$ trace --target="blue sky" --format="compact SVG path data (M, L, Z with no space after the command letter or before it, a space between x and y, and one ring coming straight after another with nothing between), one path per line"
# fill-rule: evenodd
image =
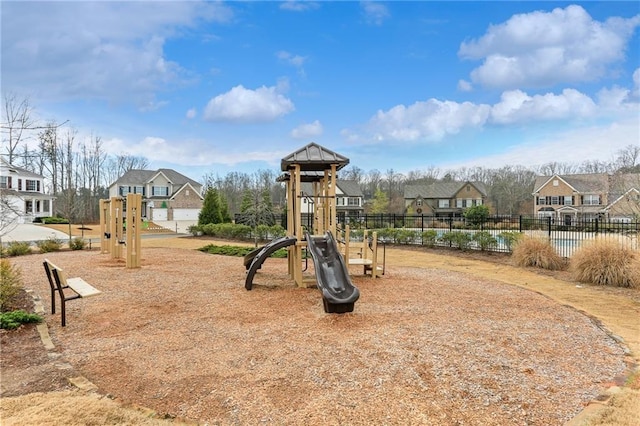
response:
M78 132L77 141L99 134L108 153L146 156L152 168L171 167L199 180L203 175L279 168L280 158L313 141L348 157L359 169L404 172L432 167L443 169L478 166L537 165L555 161L611 160L617 150L640 142L640 7L638 2L403 2L297 1L275 2L83 2L1 2L2 91L28 97L42 120L66 121Z

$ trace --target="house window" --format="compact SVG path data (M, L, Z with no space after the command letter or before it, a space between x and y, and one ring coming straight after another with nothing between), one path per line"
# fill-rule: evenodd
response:
M423 200L421 199L417 199L416 202L416 206L421 207L422 205Z
M567 206L569 206L573 205L573 203L572 196L564 196L564 200L563 204Z
M119 189L119 194L120 196L124 196L131 192L131 187L127 186L120 186Z
M583 198L582 204L585 205L600 205L600 196L598 195L584 195Z
M553 179L553 186L557 186L555 187L559 186L559 182L556 178L554 181Z
M540 196L539 198L538 196L537 203L539 205L546 205L546 197L544 196Z
M439 199L438 202L438 207L441 208L449 208L450 206L450 200L448 199Z
M483 204L483 200L481 198L474 200L477 202L474 204L479 206Z
M26 191L36 191L37 185L38 182L35 180L31 180L27 179L26 182Z
M7 189L11 187L11 178L6 176L0 176L0 188Z
M135 186L134 193L139 194L145 195L144 194L144 187L142 186Z
M456 206L457 208L461 208L465 207L464 204L465 204L464 202L465 200L460 199L456 199Z
M21 191L22 189L22 179L18 179L18 190Z
M31 213L33 209L33 204L32 200L26 200L25 203L25 213Z
M471 191L471 186L469 185L466 186L466 191L469 192Z
M559 197L557 196L551 196L551 204L554 205L558 205L559 203Z
M168 196L168 187L164 186L153 186L152 189L152 196Z
M349 197L347 201L349 206L358 206L360 205L359 198L355 197Z

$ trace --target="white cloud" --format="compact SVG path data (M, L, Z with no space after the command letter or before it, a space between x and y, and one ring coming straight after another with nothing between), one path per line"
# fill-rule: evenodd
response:
M636 27L640 25L640 14L628 19L613 17L603 22L595 21L581 6L571 5L563 9L557 8L550 12L539 11L525 14L514 15L507 22L497 25L492 25L482 37L462 43L458 53L460 57L473 60L484 59L483 64L471 72L471 81L482 86L501 88L536 87L547 87L564 82L575 82L596 80L606 75L611 65L624 59L627 44Z
M275 54L279 59L297 68L301 68L304 64L307 58L303 56L298 55L294 55L286 51L280 51Z
M442 167L447 168L470 167L480 165L489 168L497 168L506 165L522 165L530 167L556 161L576 163L596 159L604 161L609 161L614 157L615 153L629 145L637 144L640 137L637 118L621 121L602 126L584 126L566 131L528 138L525 142L513 146L505 152L500 154L476 158L465 162L453 162Z
M639 68L634 71L633 76L634 88L633 92L636 97L640 97L640 68Z
M385 19L389 18L390 14L387 7L383 4L378 2L368 1L362 1L361 5L366 21L370 24L381 25Z
M368 130L376 141L394 140L399 141L415 141L421 139L432 141L437 141L449 134L455 134L467 127L482 127L489 116L491 107L487 105L477 105L469 102L459 103L448 101L440 101L432 98L425 102L417 102L407 107L400 105L394 107L387 111L379 111L369 122L367 126Z
M297 139L307 139L316 137L322 135L323 131L323 127L319 120L315 120L314 122L310 123L303 124L299 126L292 130L290 134L292 138Z
M186 116L187 119L192 119L196 117L197 113L197 112L196 108L192 108L187 111Z
M280 4L280 9L298 12L317 9L321 6L317 2L304 0L286 0Z
M466 92L472 91L473 89L472 85L470 82L460 79L462 80L459 80L457 87L459 91Z
M560 96L552 93L530 96L519 90L503 92L500 102L491 107L491 122L500 124L523 123L535 121L569 119L594 116L597 110L596 104L587 96L573 89L565 89Z
M231 8L220 3L190 2L9 2L2 5L2 46L3 86L18 91L27 91L39 97L58 100L62 99L89 98L109 100L114 102L131 101L141 106L156 102L154 93L190 78L188 72L177 63L167 60L164 51L164 43L168 38L179 37L184 30L195 27L205 21L224 22L232 18Z
M230 91L212 98L208 103L204 111L204 119L210 121L222 121L242 123L259 122L267 122L272 121L291 112L295 109L293 102L278 92L275 87L267 87L263 86L255 90L246 89L241 84L231 89Z

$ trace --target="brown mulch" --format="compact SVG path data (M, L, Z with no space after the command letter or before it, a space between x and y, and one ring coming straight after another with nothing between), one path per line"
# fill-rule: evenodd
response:
M427 268L389 267L385 276L376 280L356 276L352 279L362 293L353 314L325 315L318 290L294 288L286 276L286 260L269 259L256 276L254 291L245 291L243 260L179 249L151 248L144 251L141 269L124 269L124 263L94 251L50 253L45 256L74 276L81 276L104 292L99 296L68 303L68 327L61 328L59 315L45 317L56 348L53 363L32 326L2 334L2 397L38 391L68 389L62 378L82 374L98 386L99 392L113 396L126 403L145 406L164 414L212 424L560 424L572 417L625 369L623 349L588 317L531 291L464 274ZM13 259L22 268L27 286L40 296L48 312L48 289L41 264L44 255L32 255Z

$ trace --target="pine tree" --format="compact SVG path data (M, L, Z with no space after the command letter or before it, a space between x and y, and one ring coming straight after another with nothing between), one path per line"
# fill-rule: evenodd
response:
M198 225L202 226L211 223L223 223L223 218L220 203L220 197L217 189L211 187L207 189L201 211L198 220Z

